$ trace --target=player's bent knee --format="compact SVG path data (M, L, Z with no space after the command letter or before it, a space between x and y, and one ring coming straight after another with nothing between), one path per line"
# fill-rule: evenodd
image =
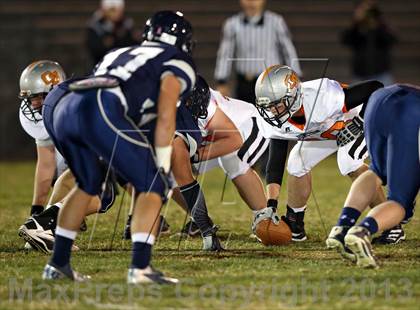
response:
M414 214L415 206L415 201L409 201L405 199L401 199L397 197L396 197L391 194L388 198L388 201L392 201L393 202L401 208L403 212L403 218L402 223L408 223Z

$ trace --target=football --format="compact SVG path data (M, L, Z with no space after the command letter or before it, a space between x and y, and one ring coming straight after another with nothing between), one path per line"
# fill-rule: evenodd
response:
M263 220L257 224L255 232L257 236L265 246L272 245L285 245L289 243L292 238L292 234L290 229L288 225L281 219L278 224L273 223L271 219L269 218Z

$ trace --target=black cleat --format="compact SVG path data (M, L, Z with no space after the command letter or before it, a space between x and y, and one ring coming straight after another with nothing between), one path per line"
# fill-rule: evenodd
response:
M190 236L191 237L196 237L201 235L200 229L199 228L196 223L191 220L183 227L182 231L181 229L181 234Z
M356 262L356 257L354 253L349 249L345 246L344 240L345 236L350 228L349 226L334 226L331 231L327 239L326 240L326 244L328 249L336 249L343 258L348 259L354 262Z
M292 233L292 241L299 242L307 240L307 237L304 226L304 211L300 212L294 212L293 209L288 206L287 205L287 209L286 216L281 218L289 225Z
M372 244L384 244L382 245L391 244L397 244L401 241L405 240L406 236L401 224L399 224L388 230L384 231L383 231L381 235L372 239Z

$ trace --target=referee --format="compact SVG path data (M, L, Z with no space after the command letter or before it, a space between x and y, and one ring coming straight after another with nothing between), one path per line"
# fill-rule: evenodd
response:
M222 39L218 50L215 73L215 79L217 83L217 90L228 97L231 93L227 83L230 77L233 65L236 78L236 91L235 97L250 103L255 103L255 95L254 90L256 81L260 73L271 65L282 64L292 67L297 74L301 76L301 71L296 52L287 26L284 20L280 15L265 9L266 0L240 0L242 11L226 20L223 28ZM269 150L265 152L256 165L257 170L266 177L267 183L275 183L281 186L282 182L284 166L288 151L288 142L284 140L271 140ZM271 164L267 166L267 162L280 161L283 168L278 171L266 171L265 167L269 168Z
M292 42L288 28L282 16L265 9L266 0L240 0L242 11L226 20L223 28L222 39L218 50L215 73L215 79L217 83L217 89L224 95L230 95L230 91L227 85L232 69L232 64L236 78L236 98L253 103L255 100L254 88L258 75L269 66L276 64L282 64L291 66L301 76L301 72L297 56L296 51Z

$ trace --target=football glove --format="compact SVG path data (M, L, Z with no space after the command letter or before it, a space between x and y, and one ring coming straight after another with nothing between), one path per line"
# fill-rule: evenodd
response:
M364 123L363 119L359 116L355 116L353 119L346 123L343 129L339 131L337 135L337 139L336 141L338 146L340 147L344 146L349 143L356 139L362 135L363 135L363 127Z
M275 208L267 207L260 210L256 211L254 215L254 219L252 225L252 230L255 234L257 225L262 221L266 219L271 219L271 220L274 224L278 225L280 221L280 217L278 216Z

